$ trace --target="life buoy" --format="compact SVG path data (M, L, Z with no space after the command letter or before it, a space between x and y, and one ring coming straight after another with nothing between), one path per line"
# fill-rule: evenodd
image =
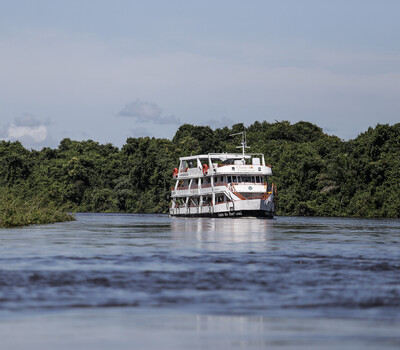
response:
M207 164L203 164L203 168L202 166L203 170L203 174L206 175L208 171L209 167Z
M173 176L174 178L177 177L178 173L178 169L176 168L174 168L173 171Z

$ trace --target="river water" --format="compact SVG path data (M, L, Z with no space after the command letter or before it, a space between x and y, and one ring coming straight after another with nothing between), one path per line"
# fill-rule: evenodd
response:
M0 343L2 349L173 349L264 349L396 349L400 348L400 220L279 217L273 220L239 218L235 219L173 218L162 215L76 214L77 221L57 224L0 230Z

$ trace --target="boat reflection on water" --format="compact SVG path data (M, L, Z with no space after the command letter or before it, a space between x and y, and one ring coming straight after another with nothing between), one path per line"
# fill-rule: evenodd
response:
M207 245L207 249L221 249L221 244L240 243L259 243L266 242L272 238L273 225L275 220L260 219L254 218L175 218L171 218L171 224L172 238L178 242L183 241L196 241L199 243Z

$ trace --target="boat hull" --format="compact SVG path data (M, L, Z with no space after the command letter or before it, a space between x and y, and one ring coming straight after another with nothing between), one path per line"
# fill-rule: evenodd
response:
M185 213L174 214L170 213L171 218L172 217L213 217L218 218L229 217L231 218L246 217L269 218L272 219L274 216L274 212L259 210L243 210L241 211L226 212L208 213L189 213L183 214Z

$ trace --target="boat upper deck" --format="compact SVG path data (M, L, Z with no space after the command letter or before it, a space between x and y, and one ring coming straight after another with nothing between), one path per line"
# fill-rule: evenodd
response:
M208 154L198 155L193 156L181 157L179 167L173 176L178 179L197 178L201 176L225 175L234 174L245 174L268 175L272 175L271 166L265 164L264 154L259 153L249 154L227 153L212 153Z

